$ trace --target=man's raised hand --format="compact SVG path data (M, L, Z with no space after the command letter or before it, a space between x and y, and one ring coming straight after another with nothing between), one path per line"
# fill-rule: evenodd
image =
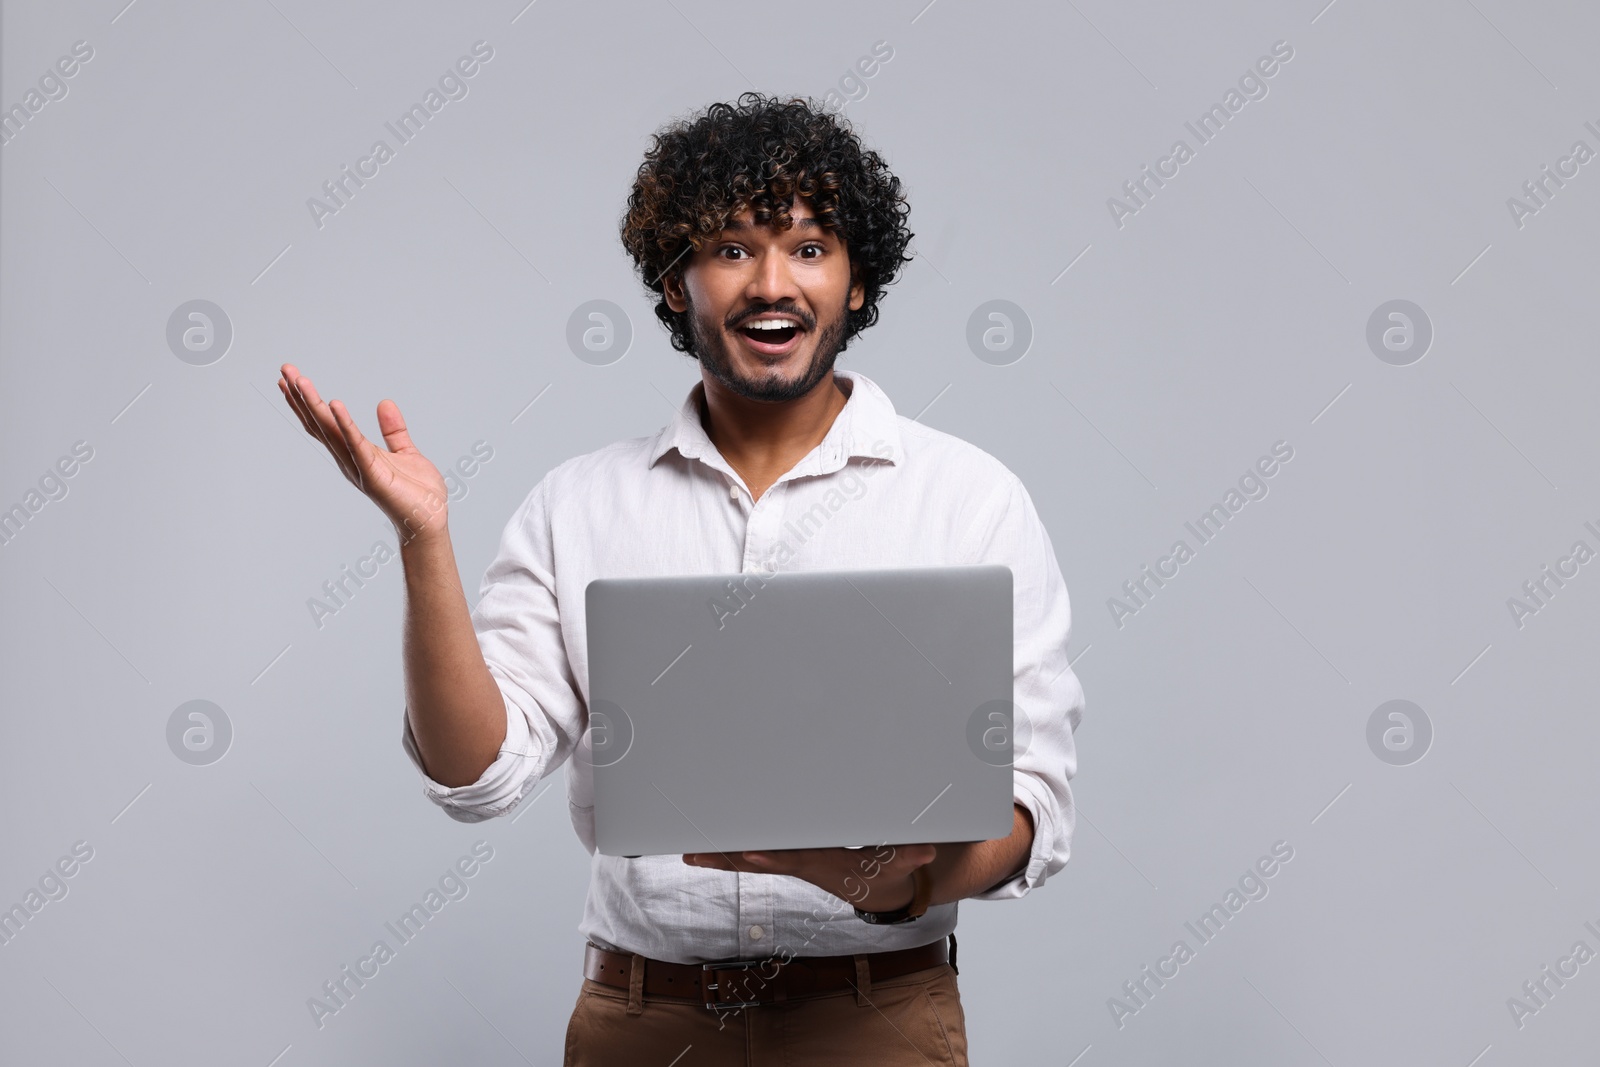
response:
M443 533L446 529L448 488L439 470L412 444L398 406L391 400L382 400L377 408L378 425L387 449L375 445L363 435L343 403L338 400L322 401L311 382L291 364L282 365L278 387L308 433L324 445L346 477L381 509L394 525L402 542Z

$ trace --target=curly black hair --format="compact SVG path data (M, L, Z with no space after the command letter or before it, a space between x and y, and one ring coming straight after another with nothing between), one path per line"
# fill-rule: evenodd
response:
M905 224L910 211L899 180L876 152L864 149L848 121L806 98L782 100L747 91L734 104L714 103L700 114L670 123L655 134L636 175L620 227L622 241L647 289L662 297L664 277L688 254L715 239L729 219L749 207L757 224L772 224L782 231L793 225L788 208L796 195L808 202L817 221L844 241L854 276L865 287L862 308L848 311L841 345L878 320L878 302L911 257L905 253L913 234ZM688 312L673 312L663 297L656 302L655 313L670 331L674 350L690 352Z

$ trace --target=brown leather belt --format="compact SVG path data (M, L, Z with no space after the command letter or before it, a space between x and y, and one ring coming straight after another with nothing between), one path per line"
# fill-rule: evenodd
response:
M945 937L929 944L910 949L853 955L790 957L786 963L778 953L765 959L718 961L702 964L681 964L640 957L643 967L642 995L701 1000L707 1009L735 1008L858 990L861 981L881 981L952 962ZM607 951L587 941L583 976L601 984L629 992L633 958L630 954ZM861 960L866 974L858 972L857 959Z

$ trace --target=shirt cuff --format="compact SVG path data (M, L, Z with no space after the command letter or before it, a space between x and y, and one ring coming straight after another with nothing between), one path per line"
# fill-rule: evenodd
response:
M1057 827L1055 807L1047 789L1025 772L1015 774L1014 803L1026 809L1032 818L1034 834L1026 866L1018 874L987 890L972 895L972 899L992 900L1019 899L1043 883L1049 874L1065 865L1065 856L1056 865L1051 862L1055 852Z
M408 707L403 715L402 747L415 766L422 781L424 794L457 821L475 823L503 815L515 807L539 779L532 764L537 758L526 717L501 695L507 718L505 739L496 758L474 783L452 787L441 784L427 774L410 725Z

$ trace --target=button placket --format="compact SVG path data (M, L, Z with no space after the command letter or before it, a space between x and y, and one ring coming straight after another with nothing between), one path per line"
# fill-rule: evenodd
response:
M761 897L761 911L760 922L750 930L753 943L762 945L760 953L775 952L777 948L773 945L776 929L774 922L775 908L775 887L770 884L773 880L769 880L769 884ZM761 934L760 938L755 934L758 929Z
M746 958L761 958L766 954L775 950L772 943L775 932L774 920L775 906L772 885L747 881L741 874L739 920L740 954Z
M741 958L748 956L748 930L749 922L748 913L756 909L751 908L753 892L753 884L747 874L741 871L736 873L736 890L737 900L735 920L735 935L740 947L738 953Z
M769 559L774 555L779 527L785 510L784 499L788 489L785 479L780 479L755 501L748 514L741 572L769 572L775 564ZM748 958L762 958L775 950L772 943L776 932L773 879L750 881L741 875L738 919L741 954Z
M775 552L778 529L784 510L783 500L788 488L784 482L780 481L769 488L754 505L748 516L744 551L741 568L745 573L753 570L770 571L769 559Z

